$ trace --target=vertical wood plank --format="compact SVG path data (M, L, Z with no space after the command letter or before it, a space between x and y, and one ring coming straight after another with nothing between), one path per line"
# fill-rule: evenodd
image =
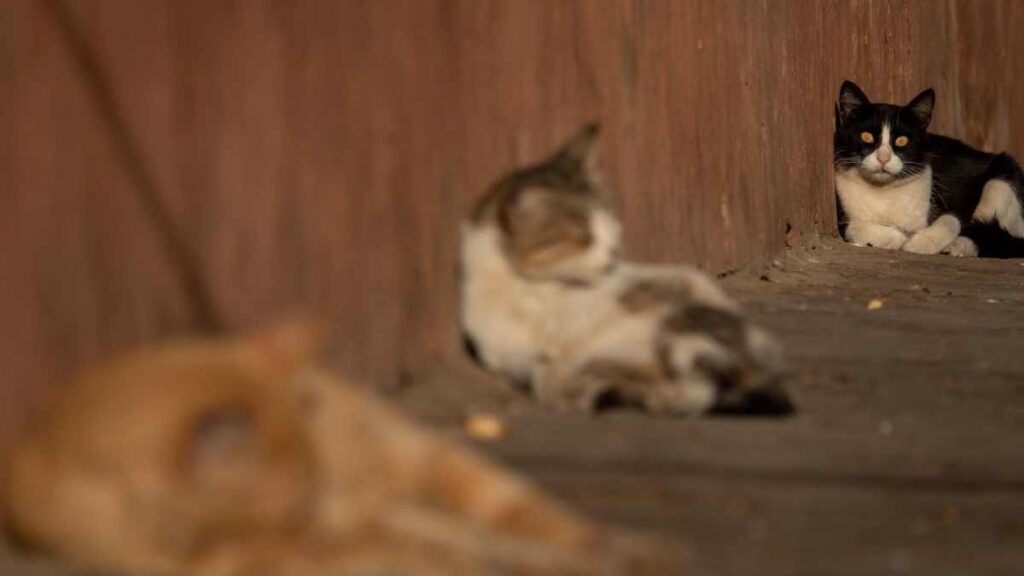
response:
M693 262L716 271L766 258L783 248L787 224L799 232L835 232L831 165L832 100L842 79L855 79L876 99L903 101L932 84L940 94L935 128L985 146L1024 154L1024 134L1014 129L1024 110L1019 88L1021 39L1014 28L1024 8L1012 0L934 2L847 0L748 1L594 0L527 1L495 0L203 1L67 0L71 12L97 53L142 158L186 242L200 258L201 271L229 328L243 328L290 310L309 308L333 322L337 335L330 356L339 369L385 385L457 350L455 257L458 219L475 196L506 170L544 156L587 120L603 122L602 164L626 224L628 253L638 259ZM0 153L1 314L9 324L0 334L4 410L17 415L45 382L117 347L190 327L192 320L173 266L162 250L123 161L67 49L37 1L11 0L0 15Z

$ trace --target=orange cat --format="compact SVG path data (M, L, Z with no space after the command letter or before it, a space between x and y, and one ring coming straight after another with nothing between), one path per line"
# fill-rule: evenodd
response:
M526 482L470 452L415 427L372 396L311 366L320 337L304 324L291 324L236 340L184 340L140 350L90 368L59 390L13 456L6 496L12 530L26 542L84 566L126 573L212 576L390 574L417 576L515 574L562 575L605 574L679 574L678 550L661 551L649 542L586 523Z

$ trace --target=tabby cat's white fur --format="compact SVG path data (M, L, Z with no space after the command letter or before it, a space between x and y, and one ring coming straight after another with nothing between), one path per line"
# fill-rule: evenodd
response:
M727 412L788 413L793 407L779 386L782 353L772 337L743 318L738 306L705 274L690 267L643 265L620 260L621 224L600 196L601 187L592 167L597 128L589 125L550 160L502 178L475 206L462 227L461 256L462 327L467 346L481 364L532 389L543 404L564 409L588 411L609 400L641 406L655 413L699 414L714 410Z

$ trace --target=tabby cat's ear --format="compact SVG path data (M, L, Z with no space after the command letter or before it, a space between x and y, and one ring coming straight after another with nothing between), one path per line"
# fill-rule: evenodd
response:
M935 103L935 92L930 87L915 97L910 103L905 106L905 109L911 112L917 119L922 129L926 129L930 123Z
M600 125L595 122L586 125L560 150L557 160L571 165L581 170L589 177L595 176L596 168L596 145L600 131Z
M871 103L866 95L856 84L848 80L842 84L837 102L837 120L840 125L845 124L860 108Z

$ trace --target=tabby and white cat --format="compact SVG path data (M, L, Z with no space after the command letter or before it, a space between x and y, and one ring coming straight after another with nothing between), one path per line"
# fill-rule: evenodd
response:
M21 540L89 568L159 576L340 576L356 574L424 576L677 574L681 568L678 547L658 548L646 540L587 524L527 482L465 449L441 440L416 427L358 387L333 378L310 365L319 336L304 324L287 324L267 332L233 340L183 340L137 351L88 369L58 391L14 455L4 496L9 525Z
M836 108L836 128L834 136L834 165L841 234L846 240L856 245L902 250L922 254L948 253L957 256L1024 257L1024 174L1016 161L1005 153L991 154L977 150L958 140L927 132L934 106L935 96L932 89L925 90L905 106L872 103L857 85L847 80L841 87Z
M462 226L460 265L462 330L467 348L485 368L501 373L532 390L542 404L568 410L590 411L609 401L639 406L656 413L699 414L711 411L742 413L790 413L793 407L780 386L781 354L773 337L745 320L736 304L707 275L688 267L633 264L620 260L620 222L601 197L602 187L593 169L593 150L599 128L590 124L548 161L508 174L478 200Z

